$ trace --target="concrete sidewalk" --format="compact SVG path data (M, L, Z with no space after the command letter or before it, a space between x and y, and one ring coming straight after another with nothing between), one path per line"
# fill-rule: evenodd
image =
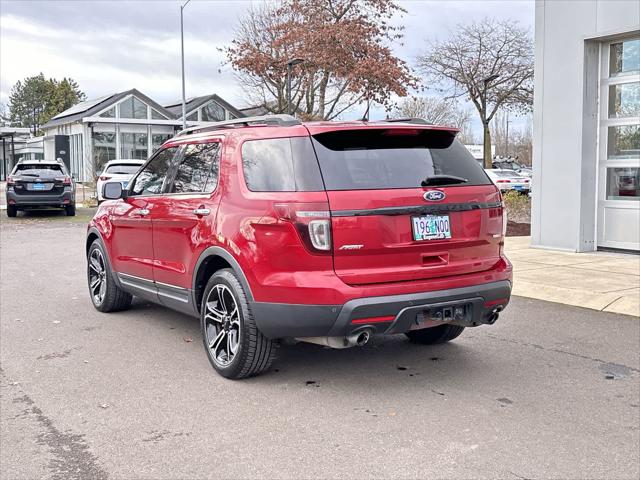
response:
M507 237L505 248L507 256L514 265L514 295L527 297L610 312L640 316L640 256L602 252L572 253L530 248L530 237Z

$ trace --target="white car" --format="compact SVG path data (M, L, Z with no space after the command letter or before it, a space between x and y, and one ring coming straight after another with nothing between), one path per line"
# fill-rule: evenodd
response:
M525 194L529 193L531 186L531 179L521 176L513 170L503 169L485 169L485 171L495 185L502 191L513 190Z
M105 166L97 181L97 190L98 202L103 201L103 184L108 181L119 181L122 183L123 189L127 187L129 181L139 169L147 160L129 159L116 159L108 162Z

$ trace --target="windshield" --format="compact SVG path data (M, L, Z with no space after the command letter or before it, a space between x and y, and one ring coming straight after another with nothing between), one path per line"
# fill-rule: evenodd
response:
M380 129L346 130L323 133L313 136L314 144L327 190L341 190L419 188L427 177L440 176L459 177L466 182L453 181L448 185L486 185L491 183L482 168L465 147L456 139L453 132L442 130L386 128Z
M114 164L107 167L104 173L115 174L120 174L131 175L137 172L141 165L133 164Z
M54 177L64 175L61 165L57 164L18 164L14 172L14 175L40 177Z

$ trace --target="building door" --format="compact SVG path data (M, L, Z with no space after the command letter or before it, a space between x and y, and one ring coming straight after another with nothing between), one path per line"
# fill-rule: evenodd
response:
M602 51L600 97L600 131L599 154L597 239L599 247L616 248L636 251L640 250L640 37L603 44Z

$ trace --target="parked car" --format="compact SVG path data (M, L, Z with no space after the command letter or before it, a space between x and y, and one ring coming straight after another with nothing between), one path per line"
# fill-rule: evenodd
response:
M492 169L498 169L513 170L521 176L529 178L532 178L532 168L521 164L515 160L507 159L494 159L492 163Z
M128 182L145 162L145 160L131 159L119 159L107 162L98 178L96 187L98 202L104 201L102 194L104 183L108 181L121 181L123 188L127 187Z
M531 179L521 176L512 170L504 169L485 169L485 171L494 184L502 191L513 190L523 194L530 194Z
M283 115L237 119L186 130L163 145L123 190L121 182L105 182L103 202L89 225L86 242L88 287L93 305L102 313L129 308L133 295L200 318L204 349L213 368L223 376L236 379L258 374L271 366L281 341L297 340L338 348L367 344L372 335L405 334L411 341L423 344L445 343L459 336L465 328L494 323L510 300L512 268L504 253L505 220L500 192L456 137L456 129L411 122L334 122L301 123L293 117Z
M7 216L16 217L18 211L23 210L50 207L64 208L67 216L74 216L76 211L75 202L75 183L62 161L29 160L21 161L16 165L7 179L6 192Z

